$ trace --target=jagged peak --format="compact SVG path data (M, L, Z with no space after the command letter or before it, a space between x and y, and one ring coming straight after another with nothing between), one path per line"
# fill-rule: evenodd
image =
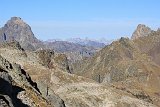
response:
M147 34L150 34L153 30L147 26L143 24L139 24L136 29L132 35L131 39L136 39L140 37L147 36L149 35Z

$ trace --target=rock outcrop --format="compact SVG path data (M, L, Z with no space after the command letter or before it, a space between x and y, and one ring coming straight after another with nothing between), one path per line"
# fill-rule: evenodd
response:
M131 39L136 39L140 37L147 36L149 35L147 34L149 34L154 31L152 30L148 27L146 25L140 24L137 26L137 28L132 35Z
M3 103L9 107L28 107L30 106L35 107L42 106L46 107L50 105L49 102L42 97L38 88L37 87L36 83L33 82L29 76L20 66L16 64L12 64L10 63L5 59L0 56L0 81L1 85L0 86L0 90L1 102L5 102L6 103Z
M0 100L1 98L0 104L1 102L4 106L6 105L9 107L48 107L65 107L64 101L60 99L53 91L52 94L48 92L48 95L44 95L41 87L39 88L36 82L33 82L31 78L20 66L16 64L12 64L5 59L0 56L0 84L1 82L0 89ZM44 87L48 88L46 86L42 86Z

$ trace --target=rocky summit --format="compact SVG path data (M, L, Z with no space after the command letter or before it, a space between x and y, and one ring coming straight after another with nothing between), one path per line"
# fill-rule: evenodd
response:
M137 26L137 28L132 35L131 39L132 37L132 39L136 39L140 37L146 36L152 32L154 31L152 30L148 27L146 25L140 24Z
M31 30L31 27L24 22L20 17L12 17L0 30L0 107L160 107L160 64L159 60L160 50L160 34L159 30L154 31L144 25L138 25L137 29L133 34L132 39L126 38L123 37L102 48L83 46L79 44L66 42L65 41L43 42L36 38Z
M42 42L37 39L34 35L32 31L30 26L23 21L20 17L12 17L0 30L0 40L1 42L10 41L18 41L23 48L29 50L33 50L37 49L41 47L43 47L43 46Z

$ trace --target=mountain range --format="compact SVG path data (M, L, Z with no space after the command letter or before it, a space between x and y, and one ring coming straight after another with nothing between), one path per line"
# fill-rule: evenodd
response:
M63 53L67 53L67 54L69 58L71 53L73 55L74 52L74 56L77 57L76 60L80 60L86 57L90 57L91 56L98 50L104 47L106 45L103 43L101 43L97 41L86 40L76 41L78 40L57 41L53 40L45 41L44 42L37 39L33 33L30 26L26 23L19 17L12 17L0 30L0 42L8 42L15 41L19 42L23 49L33 51L41 49L48 49L53 50L57 52ZM72 59L71 61L76 61ZM79 57L80 56L82 57Z
M131 38L131 39L122 37L108 45L96 41L76 39L65 41L50 41L44 42L37 39L32 32L31 27L18 17L12 17L0 30L0 106L5 107L160 107L160 58L160 30L155 31L142 24L138 25Z

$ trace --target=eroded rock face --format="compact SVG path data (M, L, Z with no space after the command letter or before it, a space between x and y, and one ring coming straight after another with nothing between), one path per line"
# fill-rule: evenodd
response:
M41 41L38 40L34 35L32 31L30 26L24 22L21 18L17 17L12 17L5 25L5 26L0 29L0 40L1 42L10 41L18 41L22 47L23 48L29 50L34 50L41 47L42 48L44 47Z
M57 96L54 94L52 94L51 98L43 97L36 83L32 81L30 76L18 65L16 64L12 64L2 57L0 56L0 94L0 102L3 106L8 107L46 107L63 107L65 106L63 101Z
M152 32L154 31L152 30L148 27L146 25L140 24L137 26L137 28L132 35L131 39L137 39L137 38L146 36Z

